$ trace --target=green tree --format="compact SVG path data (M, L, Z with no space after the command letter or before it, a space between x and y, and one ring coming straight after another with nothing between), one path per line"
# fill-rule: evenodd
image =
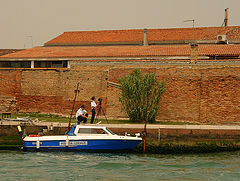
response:
M120 94L119 99L122 104L124 109L128 115L131 121L136 122L143 122L147 123L147 122L151 123L155 122L155 120L159 107L159 102L162 94L164 93L165 89L165 81L163 81L159 82L156 78L154 74L148 74L142 75L141 71L138 69L134 69L132 73L129 75L120 79L120 87L121 91Z

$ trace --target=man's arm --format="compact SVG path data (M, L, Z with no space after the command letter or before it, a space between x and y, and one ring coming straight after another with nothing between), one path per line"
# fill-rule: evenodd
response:
M81 117L88 118L86 115L87 113L86 109L83 114L80 115Z
M80 116L85 118L89 118L85 116L85 114L81 114Z

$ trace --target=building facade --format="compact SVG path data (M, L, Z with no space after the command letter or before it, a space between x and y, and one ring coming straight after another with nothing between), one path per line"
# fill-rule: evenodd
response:
M159 112L157 119L163 121L185 121L209 123L214 122L239 122L240 106L240 26L228 27L185 28L167 29L129 30L94 31L66 32L47 42L41 47L35 47L6 55L0 56L0 75L1 79L0 88L0 111L34 112L69 115L72 108L74 93L78 82L80 86L80 92L77 98L76 109L83 103L90 112L90 97L95 96L103 99L103 107L108 118L118 119L127 118L126 114L122 109L118 98L119 92L118 83L120 78L128 74L135 68L140 68L143 73L154 73L158 79L166 81L166 91L161 99Z

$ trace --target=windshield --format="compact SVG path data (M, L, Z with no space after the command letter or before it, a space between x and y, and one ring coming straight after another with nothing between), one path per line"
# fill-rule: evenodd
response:
M107 128L105 129L108 131L113 135L114 135L116 134L109 129Z
M108 134L101 128L80 128L78 131L79 134Z

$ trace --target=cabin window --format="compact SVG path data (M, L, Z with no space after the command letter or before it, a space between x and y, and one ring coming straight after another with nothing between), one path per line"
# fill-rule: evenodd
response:
M78 133L83 134L107 134L103 129L97 128L80 128L78 132Z
M0 68L31 68L31 61L0 61Z

